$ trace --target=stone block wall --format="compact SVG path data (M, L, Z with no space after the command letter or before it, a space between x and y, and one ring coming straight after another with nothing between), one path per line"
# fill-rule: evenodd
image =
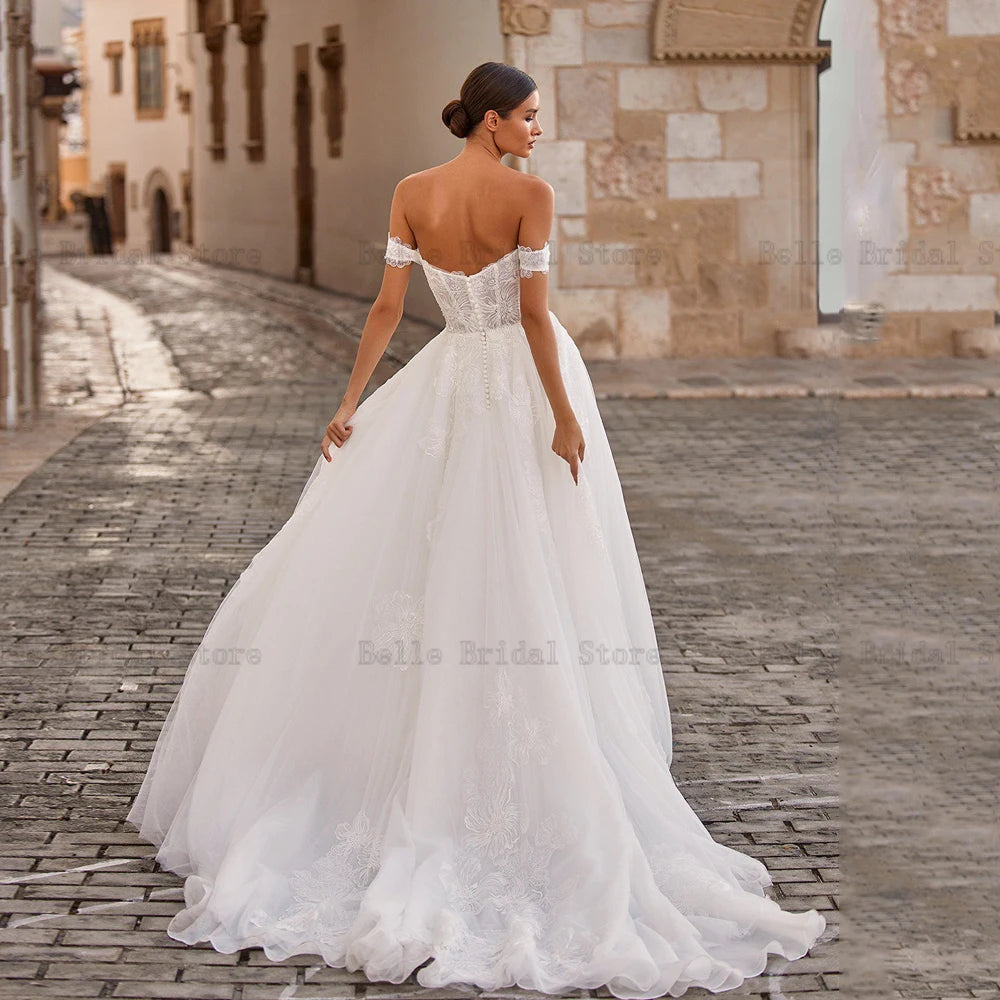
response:
M827 53L817 40L821 0L706 0L694 4L668 0L501 0L507 61L525 68L539 84L543 136L530 163L557 191L550 301L589 358L774 356L778 330L817 323L817 72ZM891 142L913 142L908 182L909 238L955 248L962 262L909 263L891 282L890 320L880 343L848 345L847 353L908 355L951 354L953 329L993 323L1000 258L1000 144L994 124L1000 101L1000 6L980 0L879 0ZM981 241L995 238L995 254L985 263Z
M880 44L885 53L888 133L892 141L910 143L911 153L906 167L907 239L904 253L898 255L886 302L893 319L890 338L883 338L882 353L931 356L952 354L955 330L994 325L1000 269L1000 4L976 0L880 0Z

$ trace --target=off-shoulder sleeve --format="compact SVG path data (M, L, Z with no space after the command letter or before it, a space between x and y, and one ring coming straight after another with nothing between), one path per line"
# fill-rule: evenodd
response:
M420 260L419 253L414 248L397 237L387 233L387 244L384 259L390 266L401 267Z
M521 245L517 246L520 277L530 277L534 271L547 272L549 268L550 247L547 241L541 249L534 249Z

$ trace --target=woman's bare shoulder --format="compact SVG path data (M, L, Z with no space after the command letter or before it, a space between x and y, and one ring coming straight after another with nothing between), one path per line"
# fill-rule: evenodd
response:
M522 218L528 216L551 217L554 211L555 194L554 188L540 176L531 174L522 174L519 178L516 200Z
M527 196L533 199L545 200L549 197L554 195L554 189L551 184L539 175L531 174L520 174L520 181Z
M554 203L554 188L540 176L523 172L514 168L500 165L491 168L488 174L481 173L474 177L468 174L460 179L452 163L444 163L405 175L397 184L397 196L406 204L419 205L435 193L442 184L458 183L462 188L471 180L474 187L480 189L484 183L492 185L503 202L516 207L518 214L534 210L543 210Z
M512 168L511 172L526 189L539 189L545 187L551 187L545 179L539 175L518 170Z
M418 202L425 196L437 181L441 170L441 166L433 166L406 175L397 182L396 189L397 195L407 201Z
M548 201L554 197L554 191L550 184L538 175L528 174L513 168L507 168L498 173L504 186L503 191L504 198L510 202L516 203L520 211L544 205Z
M408 174L401 178L397 183L397 188L403 190L410 188L419 183L428 171L424 170Z

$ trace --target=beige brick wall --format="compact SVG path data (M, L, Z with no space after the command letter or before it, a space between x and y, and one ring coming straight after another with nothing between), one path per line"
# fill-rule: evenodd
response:
M822 4L776 0L712 1L681 5L649 0L552 0L545 32L507 36L507 58L532 74L539 86L547 138L536 150L530 166L555 186L557 219L551 284L553 305L589 357L767 356L776 353L777 330L817 323L817 162L817 27ZM909 261L893 270L885 293L893 316L880 343L849 345L847 354L950 355L953 330L993 323L1000 263L1000 136L963 140L957 131L993 128L1000 99L1000 18L990 5L972 0L866 0L878 4L879 42L886 58L885 93L872 96L886 108L889 142L912 142L913 154L900 183L906 193L908 241L953 249L959 260ZM656 59L657 44L669 57Z

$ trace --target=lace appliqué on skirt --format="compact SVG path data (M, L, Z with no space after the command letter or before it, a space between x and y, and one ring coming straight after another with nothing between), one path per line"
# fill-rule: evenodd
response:
M434 398L430 420L418 440L418 446L425 455L438 459L444 454L445 446L455 426L454 419L455 411L456 389L460 381L469 378L466 371L467 365L463 365L458 346L448 343L443 352L438 366L433 375L432 385Z
M728 902L736 896L737 888L712 869L708 863L686 853L678 853L668 845L662 844L649 853L649 861L657 886L678 910L686 916L691 917L730 912ZM748 937L753 929L752 923L739 923L734 921L736 928L733 933L738 940Z
M337 841L331 849L308 868L292 872L291 879L294 901L275 923L277 928L309 937L336 950L357 916L360 904L365 892L379 870L381 855L382 837L372 826L363 808L351 821L338 824L335 831Z
M591 487L581 466L580 480L577 492L578 505L582 508L581 515L585 524L590 538L598 548L607 553L607 549L599 513Z
M500 981L503 953L518 941L535 941L540 951L555 961L580 962L597 941L588 930L563 922L555 924L550 914L554 904L572 894L581 878L563 880L557 893L549 883L553 854L579 839L570 813L554 812L534 822L518 801L515 776L517 764L543 765L556 741L552 728L518 698L507 669L498 667L489 700L488 724L477 748L476 761L464 770L465 833L452 861L440 873L450 907L441 915L439 956L450 974L488 982L493 975ZM434 963L422 973L422 983L434 985ZM485 936L476 932L480 926L495 928L498 917L502 927Z
M422 599L406 591L395 590L378 601L373 610L371 631L362 640L368 640L365 649L359 651L378 663L388 663L404 671L412 664L414 652L418 649L423 634L424 618L424 607Z

